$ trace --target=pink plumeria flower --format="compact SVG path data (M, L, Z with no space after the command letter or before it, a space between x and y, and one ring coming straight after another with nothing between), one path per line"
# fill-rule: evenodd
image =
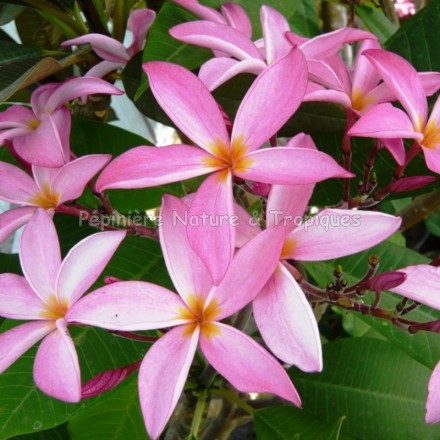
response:
M162 224L160 228L160 239L167 268L179 295L150 283L133 281L110 284L97 290L80 301L68 312L67 321L121 330L143 330L174 327L158 340L147 353L142 363L139 374L139 387L141 406L148 433L152 440L157 439L168 421L177 403L183 388L198 345L209 363L237 389L243 392L268 392L273 393L299 406L300 399L287 374L278 361L246 334L220 321L237 312L249 303L258 293L276 267L284 236L284 228L273 228L260 234L244 246L236 255L219 285L215 286L205 266L189 244L185 225L176 219L176 214L182 219L188 206L181 200L165 195L162 207Z
M70 250L63 262L61 260L59 243L55 228L48 214L40 209L34 215L24 230L21 240L19 254L24 277L8 273L0 275L0 315L6 318L31 321L0 334L0 373L5 370L39 340L43 339L38 349L34 364L34 380L37 386L48 395L69 402L78 402L81 398L81 385L78 358L73 342L68 332L65 317L67 312L96 280L125 236L125 231L95 233L83 240Z
M341 105L360 116L376 105L396 100L395 92L380 76L373 65L363 53L371 49L380 49L380 44L375 40L364 40L357 54L354 68L351 72L340 59L325 63L328 70L328 75L321 74L320 78L315 78L320 84L310 82L304 98L304 102L312 101L333 102ZM440 73L434 72L422 72L417 75L427 97L433 94L440 88ZM405 158L405 151L402 141L398 139L384 139L383 143L393 156L399 165L403 165Z
M44 208L52 217L56 208L67 201L74 200L81 196L87 183L112 159L110 155L99 154L84 156L76 159L59 168L48 168L32 166L32 177L21 169L8 163L0 162L0 174L3 178L0 182L0 199L20 206L0 214L0 243L7 239L10 234L29 221L31 217L37 208Z
M123 92L107 82L97 78L71 78L61 83L52 83L41 86L33 92L31 99L31 108L15 105L0 113L0 146L7 141L11 141L15 152L26 161L32 164L43 167L59 167L70 161L70 145L69 141L71 124L71 114L65 104L71 100L93 94L102 94L119 95Z
M403 138L414 139L422 148L428 168L435 172L440 174L440 101L438 98L428 120L428 105L424 88L417 72L411 64L398 55L387 51L371 49L362 54L367 57L389 88L402 105L406 112L394 107L390 104L386 103L375 106L368 112L348 131L350 136L371 137L385 139L399 139Z
M326 209L307 221L302 220L314 188L313 184L307 185L273 185L268 197L266 219L268 228L281 224L286 228L286 235L277 269L253 302L254 317L260 333L270 350L280 359L289 364L293 364L302 370L309 372L320 371L322 367L322 356L319 332L314 314L306 297L292 274L296 270L284 260L309 261L319 261L337 258L365 250L383 241L396 231L402 222L400 218L382 213L350 210ZM257 226L252 226L248 215L242 212L237 233L237 245L240 246L250 238L261 233ZM301 134L291 140L290 145L308 145L311 149L316 148L310 137Z
M173 145L159 148L142 146L132 149L115 159L103 172L97 182L97 191L115 188L139 188L159 185L211 173L201 186L192 204L191 216L207 215L213 217L233 215L232 176L264 183L293 184L316 182L332 177L351 177L352 175L336 163L333 158L321 152L298 148L277 147L258 150L288 119L300 105L307 81L307 72L304 58L299 50L293 49L289 54L274 63L259 75L243 99L237 113L230 137L217 103L201 81L194 74L180 66L163 62L151 62L144 65L152 91L160 105L180 130L199 147L187 145ZM230 245L232 231L227 221L217 228L196 228L191 241L204 260L217 283L223 276L234 250ZM224 265L219 265L214 256L216 252L226 253L229 257L220 260ZM213 249L211 255L202 249Z
M397 270L406 274L406 279L402 284L389 290L440 311L440 299L439 295L440 289L440 267L436 267L429 265L420 264L400 269ZM438 363L432 372L428 386L428 397L426 405L426 415L425 417L426 423L436 423L440 421L440 363Z
M217 57L208 61L201 67L199 76L209 90L213 90L237 74L246 72L258 75L269 65L287 54L292 48L292 44L286 36L287 33L294 42L304 54L308 63L309 71L316 71L314 60L330 57L337 54L343 44L367 38L377 38L372 34L360 30L347 28L339 30L310 39L305 38L290 32L290 27L285 17L273 8L263 5L260 11L260 16L263 35L263 39L255 42L248 36L224 23L211 21L197 21L180 24L170 29L170 34L177 39L192 44L222 52L228 56Z
M142 50L145 43L146 36L155 19L156 15L154 11L149 9L144 8L133 11L130 15L128 21L128 27L132 30L133 38L131 45L127 48L119 41L111 37L96 33L92 33L85 35L66 41L61 44L64 47L85 45L89 43L94 51L103 61L97 64L87 71L85 77L95 77L102 78L108 74L126 65L131 58L137 53Z

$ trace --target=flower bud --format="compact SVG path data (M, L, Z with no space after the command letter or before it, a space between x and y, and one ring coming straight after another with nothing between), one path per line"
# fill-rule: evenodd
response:
M369 289L376 292L385 291L392 289L402 284L406 280L407 276L404 272L392 271L390 272L385 272L378 275L371 279L369 285Z
M391 183L388 187L388 191L391 193L396 193L410 191L422 188L432 183L437 179L433 176L412 176L410 177L402 178Z

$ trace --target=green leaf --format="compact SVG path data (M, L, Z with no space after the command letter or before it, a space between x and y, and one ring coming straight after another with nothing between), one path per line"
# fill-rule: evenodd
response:
M4 4L0 4L0 26L2 26L6 24L15 19L15 17L19 15L24 9L24 7L22 6L3 3Z
M132 375L122 383L110 394L103 396L104 398L87 411L69 421L69 430L72 440L119 440L123 439L140 440L146 440L147 436L139 403L137 380L137 375Z
M434 212L425 220L425 224L430 233L436 236L436 237L440 237L440 210L438 210Z
M21 269L18 254L12 254L0 253L0 266L3 274L4 273L8 273L21 274Z
M393 440L412 439L437 440L440 436L440 425L428 425L424 423L425 404L430 370L416 362L387 342L369 338L346 338L331 342L323 346L324 358L324 369L322 373L313 375L290 371L294 382L302 398L304 409L322 420L331 421L338 417L347 416L340 433L350 435L357 439Z
M356 13L363 22L369 31L375 34L378 38L381 43L383 43L389 39L398 29L398 26L391 22L383 13L381 9L374 7L374 5L361 4L357 4L355 7Z
M40 431L35 433L20 435L12 438L9 440L72 440L69 434L67 427L67 423L65 423L49 430ZM38 424L34 425L38 427Z
M299 440L314 440L318 439L335 440L347 440L352 437L339 435L341 427L344 421L345 417L341 417L337 420L332 422L326 422L302 410L297 409L291 406L279 406L258 410L253 413L255 428L258 440L291 440L296 437Z

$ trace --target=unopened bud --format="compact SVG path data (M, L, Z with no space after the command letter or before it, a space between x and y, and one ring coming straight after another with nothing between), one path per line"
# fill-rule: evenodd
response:
M391 183L388 187L388 191L391 193L396 193L410 191L422 188L432 183L437 179L433 176L412 176L410 177L402 178Z
M263 183L257 182L252 182L252 183L251 187L254 194L261 196L266 196L268 195L271 188L271 185Z
M104 284L109 285L107 284L111 284L122 281L122 280L116 277L112 276L105 276L103 280Z
M386 291L394 288L402 284L406 280L407 276L404 272L392 271L390 272L385 272L380 274L376 276L370 280L369 289L376 292Z
M133 364L113 370L109 370L99 374L91 379L82 386L81 393L81 398L91 398L110 390L117 386L121 382L128 376L139 368L141 361L138 361Z

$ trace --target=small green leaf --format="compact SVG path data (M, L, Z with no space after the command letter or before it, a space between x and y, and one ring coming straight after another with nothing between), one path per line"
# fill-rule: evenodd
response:
M359 4L355 6L356 13L363 22L369 31L370 31L376 35L381 43L383 43L389 39L398 29L398 26L393 23L385 16L381 10L377 8L372 5L363 4Z

